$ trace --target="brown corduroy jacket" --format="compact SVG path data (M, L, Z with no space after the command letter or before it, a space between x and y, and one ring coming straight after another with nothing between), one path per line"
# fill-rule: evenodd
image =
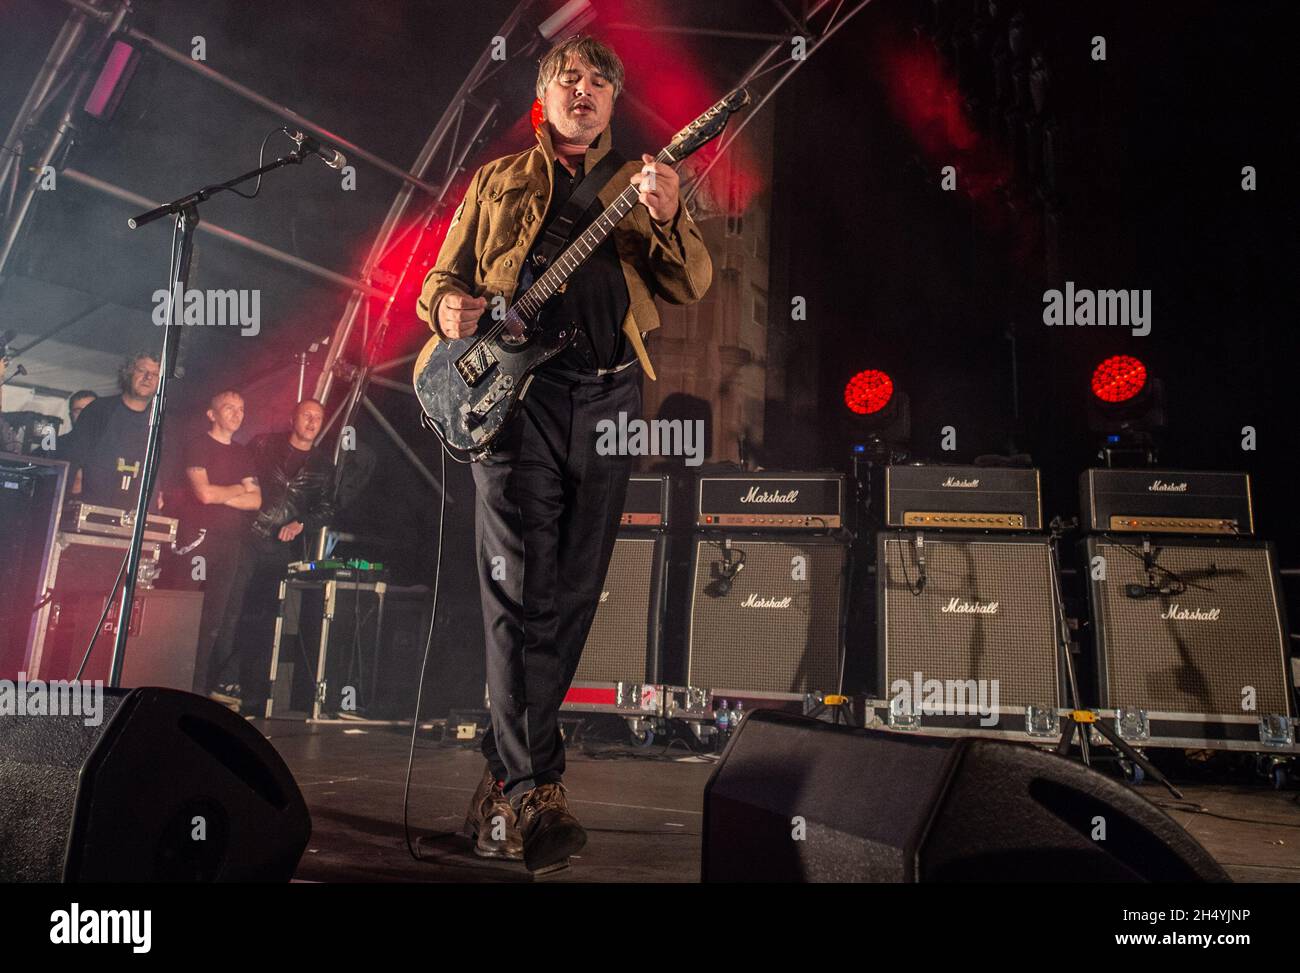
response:
M417 305L417 315L433 328L439 302L450 292L489 297L503 296L508 306L513 299L522 266L540 231L552 194L554 153L547 124L537 129L538 146L485 164L475 174L453 219L433 268L427 273ZM629 309L622 327L648 376L656 377L641 338L660 324L654 296L679 306L701 300L712 280L712 262L698 228L683 201L673 219L664 225L653 220L645 207L638 204L612 232L628 289ZM641 168L641 161L628 161L599 194L601 202L608 207ZM608 126L586 151L584 171L590 172L610 148L612 136Z

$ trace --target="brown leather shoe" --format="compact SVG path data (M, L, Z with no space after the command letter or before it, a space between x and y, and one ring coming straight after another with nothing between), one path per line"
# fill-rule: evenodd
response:
M489 768L485 773L472 799L464 826L475 843L474 852L481 857L517 860L524 858L524 844L516 819L516 814Z
M527 868L534 872L566 863L569 856L577 852L585 845L587 838L586 832L569 810L565 788L559 782L540 785L527 792L519 803L518 816L520 830L523 837L524 861Z

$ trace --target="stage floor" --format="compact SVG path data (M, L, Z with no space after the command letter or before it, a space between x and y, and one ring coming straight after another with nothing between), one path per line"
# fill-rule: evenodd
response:
M412 838L425 861L412 860L403 841L402 800L410 728L354 724L308 725L300 722L259 720L253 724L266 733L297 779L312 814L313 835L295 878L302 882L533 882L522 864L478 859L461 831L468 802L482 774L483 760L474 748L434 741L424 732L417 744L410 805ZM604 743L570 746L566 779L571 805L589 833L589 843L569 869L536 880L542 882L696 882L699 874L702 793L714 765L677 745L670 750L656 744L647 749ZM1263 785L1180 784L1186 800L1178 803L1162 787L1145 782L1138 791L1168 812L1213 854L1237 882L1300 882L1300 803L1295 790L1274 791Z

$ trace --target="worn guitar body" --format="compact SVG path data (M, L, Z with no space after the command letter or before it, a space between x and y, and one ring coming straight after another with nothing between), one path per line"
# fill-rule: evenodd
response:
M430 426L449 448L469 454L472 459L483 458L492 441L513 413L533 371L561 351L574 339L571 326L556 330L528 327L514 308L508 314L500 335L489 338L472 337L454 340L433 336L417 356L414 371L415 389ZM481 323L492 319L486 315Z
M413 383L428 426L436 432L447 447L478 461L488 454L494 440L513 413L535 370L573 341L575 326L570 322L547 327L539 325L548 303L564 290L567 281L638 202L637 187L629 185L551 265L497 322L488 315L480 318L478 331L470 338L451 340L433 337L417 357ZM675 164L721 133L730 115L749 103L749 94L744 88L733 91L677 134L655 159L663 164Z

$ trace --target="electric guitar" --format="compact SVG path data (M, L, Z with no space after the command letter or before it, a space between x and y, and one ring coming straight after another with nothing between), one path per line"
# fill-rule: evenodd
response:
M424 421L451 451L466 454L473 462L483 458L517 406L535 369L565 349L575 336L570 323L548 328L540 324L544 310L576 271L638 202L638 187L630 185L551 264L498 319L486 316L492 323L467 339L430 338L416 359L413 385L425 416ZM749 103L749 93L743 88L733 91L676 134L655 158L658 163L676 164L722 133L731 115Z

